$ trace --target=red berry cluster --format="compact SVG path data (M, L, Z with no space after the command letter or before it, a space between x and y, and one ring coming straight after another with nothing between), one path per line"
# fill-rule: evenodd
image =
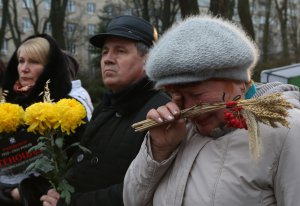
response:
M241 115L240 111L243 109L242 106L237 106L237 102L236 101L226 102L226 108L224 111L224 117L226 122L226 126L229 127L239 128L241 129L243 128L247 130L247 126L245 118Z

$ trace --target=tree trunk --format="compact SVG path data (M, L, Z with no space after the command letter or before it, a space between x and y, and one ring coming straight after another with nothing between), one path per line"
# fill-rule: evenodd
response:
M170 24L171 8L171 0L165 0L164 2L162 16L162 31L165 31L168 27L169 29L169 27L171 23Z
M131 10L134 15L139 16L150 22L154 25L155 25L157 30L159 34L161 34L167 29L171 26L174 21L176 15L177 15L179 8L178 4L178 0L132 0L130 1L125 1L127 4L132 10Z
M9 11L8 8L9 0L2 0L2 18L0 32L0 49L2 49L5 35L7 22L7 19Z
M22 40L21 39L21 32L19 28L18 19L18 14L16 0L12 0L12 11L9 11L7 14L7 22L9 26L10 32L12 36L13 41L16 48L19 46Z
M221 16L228 19L232 19L234 7L235 5L235 0L210 0L210 6L209 10L211 11L212 15L217 16Z
M200 13L199 9L198 2L197 0L179 0L179 4L181 11L181 16L183 20L185 18L192 15L196 15Z
M66 45L64 35L64 25L66 12L66 8L68 0L52 0L51 3L51 8L50 12L49 19L51 23L52 29L52 35L56 40L61 48L65 50L66 49Z
M26 9L32 25L33 27L34 33L35 35L39 33L39 20L38 5L36 1L37 0L32 0L33 4L33 10L27 6L30 6L28 5L27 5L27 1L23 0L24 4L26 5Z
M282 3L281 8L279 5L278 0L275 0L276 9L278 14L278 18L280 23L280 27L282 43L282 57L284 60L288 60L289 58L288 40L287 25L287 1L289 0L283 0Z
M290 16L289 23L289 35L291 46L293 53L293 59L297 62L299 62L300 60L299 36L300 38L299 31L299 18L297 14L298 10L298 9L294 2L291 2L290 1L288 10L290 11L289 16Z
M273 0L267 0L265 10L265 19L263 31L262 51L263 52L262 57L263 62L267 62L269 57L269 48L270 38L269 40L270 34L269 36L270 30L270 23L271 5Z
M255 34L254 29L250 12L249 4L249 0L238 0L238 12L241 23L244 29L253 40L255 40Z
M149 14L148 1L149 0L143 0L142 15L143 18L148 21L150 20Z

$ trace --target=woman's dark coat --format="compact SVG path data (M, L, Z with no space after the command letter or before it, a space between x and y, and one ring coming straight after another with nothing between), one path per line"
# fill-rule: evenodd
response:
M41 75L38 79L30 94L26 95L17 93L13 90L14 85L19 78L18 71L18 63L17 50L16 50L8 63L4 76L2 85L3 89L8 91L6 98L6 102L20 104L24 109L34 103L42 101L44 99L40 92L43 92L46 81L50 79L49 87L51 95L51 99L55 102L63 98L69 98L68 95L71 89L71 83L65 57L61 51L61 50L53 38L45 34L40 34L27 38L24 42L31 38L40 37L44 38L50 43L50 50L47 64L44 69ZM27 133L24 129L14 134L0 134L0 147L1 151L0 155L0 159L3 163L0 167L0 177L13 175L13 177L17 174L24 174L24 170L33 159L41 155L40 153L34 154L28 154L28 149L36 144L38 136L31 133ZM15 178L16 179L2 181L0 180L0 206L6 206L19 205L12 200L10 196L10 192L12 188L18 187L19 179ZM66 143L66 144L70 144L75 141L80 140L75 138Z

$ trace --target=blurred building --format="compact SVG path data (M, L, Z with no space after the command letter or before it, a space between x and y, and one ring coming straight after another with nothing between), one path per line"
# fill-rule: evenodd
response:
M95 57L99 55L92 52L95 48L89 44L88 39L93 35L99 31L100 23L105 27L105 18L100 19L99 17L106 17L110 18L117 15L124 14L132 14L133 7L138 8L142 8L140 5L133 5L132 0L68 0L66 12L64 37L66 41L66 50L77 58L80 63L82 70L89 71L92 76ZM20 35L21 40L35 33L35 27L32 23L29 13L34 16L35 6L33 0L9 0L12 22L17 30L12 31L8 25L6 27L6 32L1 51L1 57L6 63L15 49L15 44L13 40L13 35ZM299 25L300 15L299 11L300 7L300 0L289 0L287 12L288 18L287 29L289 33L289 46L291 51L297 49L300 41L300 29ZM266 0L250 0L250 10L256 35L255 39L259 46L262 47L268 5ZM267 54L274 55L282 51L280 25L277 12L274 1L271 1L269 24L270 24L269 31L271 38L268 39L269 49ZM38 15L37 29L39 33L47 33L51 34L51 25L46 22L49 15L51 4L51 0L36 0ZM209 12L210 0L198 0L200 14L206 14ZM237 9L237 2L236 0L233 20L239 23L239 19ZM178 8L175 21L181 19L180 11ZM0 0L0 23L2 18L2 0ZM161 26L161 22L154 22L158 27ZM141 9L137 12L141 15ZM149 15L156 15L154 12ZM13 9L15 2L15 11ZM154 1L159 5L158 1Z
M77 58L83 70L89 70L91 63L91 57L90 52L93 47L89 44L88 40L90 37L98 32L100 19L99 20L103 7L107 2L111 2L111 0L69 0L67 4L65 22L64 36L66 41L66 50ZM51 6L51 0L37 0L37 5L34 5L33 0L10 0L9 3L12 21L16 30L12 31L7 23L5 37L3 40L3 45L1 49L1 58L6 62L8 61L15 49L15 44L13 40L13 35L20 35L20 39L23 40L27 37L35 33L36 33L35 28L30 18L29 12L35 20L38 15L37 27L37 31L40 33L47 33L51 35L52 29L50 23L47 23ZM2 0L0 0L0 23L2 19L3 8ZM37 10L35 10L34 6L37 6Z

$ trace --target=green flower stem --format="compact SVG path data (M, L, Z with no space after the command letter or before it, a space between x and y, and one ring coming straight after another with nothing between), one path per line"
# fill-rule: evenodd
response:
M50 138L50 142L51 148L49 149L53 150L53 154L52 158L54 163L55 170L54 174L55 173L54 179L51 180L56 190L58 191L59 179L58 181L57 177L58 179L57 174L61 173L60 172L58 163L57 158L54 152L54 148L56 147L54 135L55 133L55 131L54 131L49 134Z

